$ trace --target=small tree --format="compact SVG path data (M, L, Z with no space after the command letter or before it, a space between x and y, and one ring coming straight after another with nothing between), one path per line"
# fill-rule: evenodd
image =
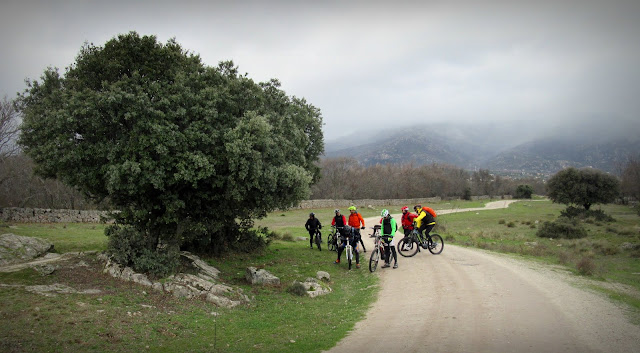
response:
M567 168L557 173L549 179L547 184L548 196L553 202L571 205L578 205L583 206L586 211L594 204L604 204L612 202L619 196L619 182L617 178L599 170L593 169L583 169Z
M241 235L252 226L252 221L277 208L288 208L310 195L310 183L320 175L316 162L323 150L322 121L320 111L302 99L287 96L280 88L277 79L258 84L244 75L240 75L232 62L222 62L215 68L204 66L199 57L184 51L173 39L163 45L153 36L141 36L133 32L108 41L103 47L86 44L63 76L54 69L46 70L40 82L31 82L19 101L24 118L21 142L25 151L35 161L40 176L57 178L95 198L110 200L119 211L117 223L133 227L141 238L133 242L120 239L119 244L138 244L146 249L131 254L151 253L172 246L190 247L197 250L219 252L242 240ZM133 239L131 231L124 227L115 227L109 234Z
M17 112L12 101L5 96L0 102L0 186L2 184L12 177L11 168L7 164L9 159L17 154L19 150L17 142L17 139L19 132Z
M524 185L520 184L516 189L515 194L515 198L522 199L532 199L533 189L530 185Z

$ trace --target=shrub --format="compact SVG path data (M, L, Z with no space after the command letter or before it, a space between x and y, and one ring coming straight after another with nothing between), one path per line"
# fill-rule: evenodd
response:
M509 222L507 225L507 227L512 228L516 226L514 222Z
M574 219L569 219L565 217L559 217L558 219L552 222L544 222L537 232L536 235L543 238L554 238L575 239L587 237L587 231Z
M558 259L559 263L565 265L571 262L572 258L571 254L569 252L565 251L560 251L558 254Z
M591 258L587 257L583 257L576 265L577 270L580 274L589 276L593 275L596 269L596 265L595 263Z
M592 219L598 222L614 222L615 220L614 218L606 214L601 210L587 210L580 208L569 206L565 210L561 211L561 217L573 218L584 219Z
M287 288L287 292L298 296L302 296L306 295L307 292L305 287L301 282L295 281Z
M160 246L156 246L154 237L148 235L130 226L113 225L106 229L106 234L109 238L107 248L107 253L113 257L114 261L124 266L132 267L134 271L149 274L154 277L163 277L175 271L179 265L179 250L177 246L171 246L167 244Z
M500 219L498 223L500 224L504 224L507 222L503 219Z
M293 235L289 232L285 232L285 233L281 235L281 239L284 241L290 241L288 242L294 241Z

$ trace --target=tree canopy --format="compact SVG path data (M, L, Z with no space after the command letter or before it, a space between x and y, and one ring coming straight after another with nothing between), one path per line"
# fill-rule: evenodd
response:
M619 195L620 184L617 178L599 170L595 169L583 169L567 168L557 173L549 179L547 186L549 198L554 202L570 205L578 205L583 206L585 210L589 210L590 206L594 204L604 204L613 202Z
M154 36L142 36L131 32L112 39L101 46L86 43L64 75L51 68L47 69L39 81L28 82L28 87L18 100L23 117L21 143L25 152L35 161L39 175L60 179L91 197L108 200L121 211L118 222L131 225L156 238L155 245L164 242L184 244L191 241L214 248L233 241L239 228L277 208L288 208L310 195L309 184L319 176L318 159L323 150L322 119L320 110L300 98L286 96L277 80L257 84L246 75L240 75L232 62L222 62L216 67L205 66L199 57L184 50L173 39L162 45Z

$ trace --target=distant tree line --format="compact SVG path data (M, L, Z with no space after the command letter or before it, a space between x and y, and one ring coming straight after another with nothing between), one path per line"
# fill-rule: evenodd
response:
M312 188L312 199L389 199L431 197L456 198L466 198L472 195L487 195L491 196L514 195L519 185L528 185L535 194L545 194L545 187L543 181L534 178L520 179L511 179L491 174L489 170L481 169L477 171L470 172L458 167L444 164L416 165L411 163L364 166L354 159L350 158L327 158L320 161L321 178Z

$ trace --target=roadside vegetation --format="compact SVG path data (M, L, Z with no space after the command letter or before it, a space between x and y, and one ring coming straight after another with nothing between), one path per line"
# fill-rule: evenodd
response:
M251 305L224 310L201 300L177 299L134 284L118 281L101 272L99 263L91 255L86 258L87 267L62 267L49 276L43 277L31 269L10 273L0 273L0 316L5 324L0 331L0 350L8 352L59 350L123 352L127 351L236 352L317 352L330 348L348 333L375 300L378 289L378 276L363 269L349 271L343 266L334 266L335 252L310 250L304 225L310 211L314 211L323 225L323 238L325 242L334 208L311 210L275 211L256 223L273 231L271 244L263 251L253 254L228 254L206 260L221 271L221 279L224 283L241 287L251 299ZM640 247L640 219L631 207L618 205L597 206L601 210L615 219L608 222L587 218L578 220L588 236L578 239L556 239L537 236L541 225L558 218L566 207L546 201L519 201L506 209L455 213L440 216L437 230L444 238L446 243L483 249L520 256L560 267L595 280L597 290L640 310ZM45 238L55 243L59 252L74 251L105 250L104 225L52 224L1 224L0 231ZM331 294L313 299L293 294L292 281L314 277L318 269L331 274ZM101 289L101 294L72 294L47 297L27 291L24 285L63 283L77 289ZM243 279L247 266L264 268L281 278L281 286L252 287ZM486 201L444 201L428 204L436 210L482 207ZM381 207L361 207L363 217L378 217ZM397 215L402 205L385 206ZM372 224L368 224L363 236L369 235Z

